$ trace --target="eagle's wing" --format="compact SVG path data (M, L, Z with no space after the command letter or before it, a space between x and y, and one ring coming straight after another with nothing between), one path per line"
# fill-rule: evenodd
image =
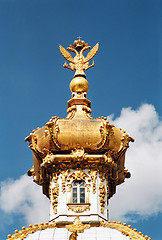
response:
M97 52L99 48L99 43L97 43L90 51L87 55L85 59L84 58L84 62L87 62L93 58Z
M64 57L64 58L70 62L74 63L74 60L71 55L65 48L60 45L59 44L59 48L61 53Z

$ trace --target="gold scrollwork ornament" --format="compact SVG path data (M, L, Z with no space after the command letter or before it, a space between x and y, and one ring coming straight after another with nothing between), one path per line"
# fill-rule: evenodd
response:
M57 182L54 187L52 189L52 202L54 213L55 214L57 214L58 198L59 194L59 185Z
M105 185L101 182L99 186L99 193L100 203L101 211L100 209L101 213L104 213L105 199L104 200L106 193Z
M62 192L65 193L66 191L66 183L65 185L66 181L66 180L68 176L69 172L69 170L66 170L61 172L62 186Z

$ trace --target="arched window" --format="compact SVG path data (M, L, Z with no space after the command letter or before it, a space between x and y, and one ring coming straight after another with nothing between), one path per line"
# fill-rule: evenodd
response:
M74 181L72 187L72 203L85 203L85 182L83 181Z

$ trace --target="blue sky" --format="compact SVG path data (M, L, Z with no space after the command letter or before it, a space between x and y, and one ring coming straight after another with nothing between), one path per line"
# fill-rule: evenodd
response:
M162 2L158 0L116 0L112 1L106 0L101 1L93 0L83 1L65 0L60 1L48 0L0 0L0 106L1 112L0 125L1 141L0 139L1 156L0 183L10 178L15 181L28 171L32 165L32 154L24 140L34 128L41 127L53 116L66 117L67 102L71 96L69 85L74 73L62 67L64 60L58 49L59 44L67 48L79 35L93 47L99 41L100 47L95 59L95 68L88 69L87 76L90 88L87 96L92 102L92 117L114 115L114 119L121 117L121 109L130 107L140 113L140 105L153 106L158 117L158 122L154 129L161 125L162 107L162 44L162 15ZM156 240L161 240L162 208L158 207L155 213L135 215L133 211L134 221L131 225ZM23 213L6 213L4 209L0 209L0 218L3 223L0 227L0 239L5 239L8 233L13 233L16 228L20 229L25 222ZM150 110L150 114L155 111Z

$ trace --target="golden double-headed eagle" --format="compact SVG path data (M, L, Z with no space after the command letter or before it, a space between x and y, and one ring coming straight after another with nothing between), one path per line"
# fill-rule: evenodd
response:
M84 75L85 77L85 73L84 70L87 70L95 65L93 59L93 63L90 65L89 66L89 61L94 57L97 52L99 48L99 43L96 44L89 52L85 58L83 54L85 52L83 51L89 50L91 47L86 43L82 40L81 41L80 39L73 42L75 43L71 45L66 49L60 45L59 46L60 51L66 60L70 62L68 66L67 62L65 62L63 66L66 68L70 69L73 71L75 71L74 77L78 75ZM67 50L68 50L75 53L76 54L74 58L71 55Z

